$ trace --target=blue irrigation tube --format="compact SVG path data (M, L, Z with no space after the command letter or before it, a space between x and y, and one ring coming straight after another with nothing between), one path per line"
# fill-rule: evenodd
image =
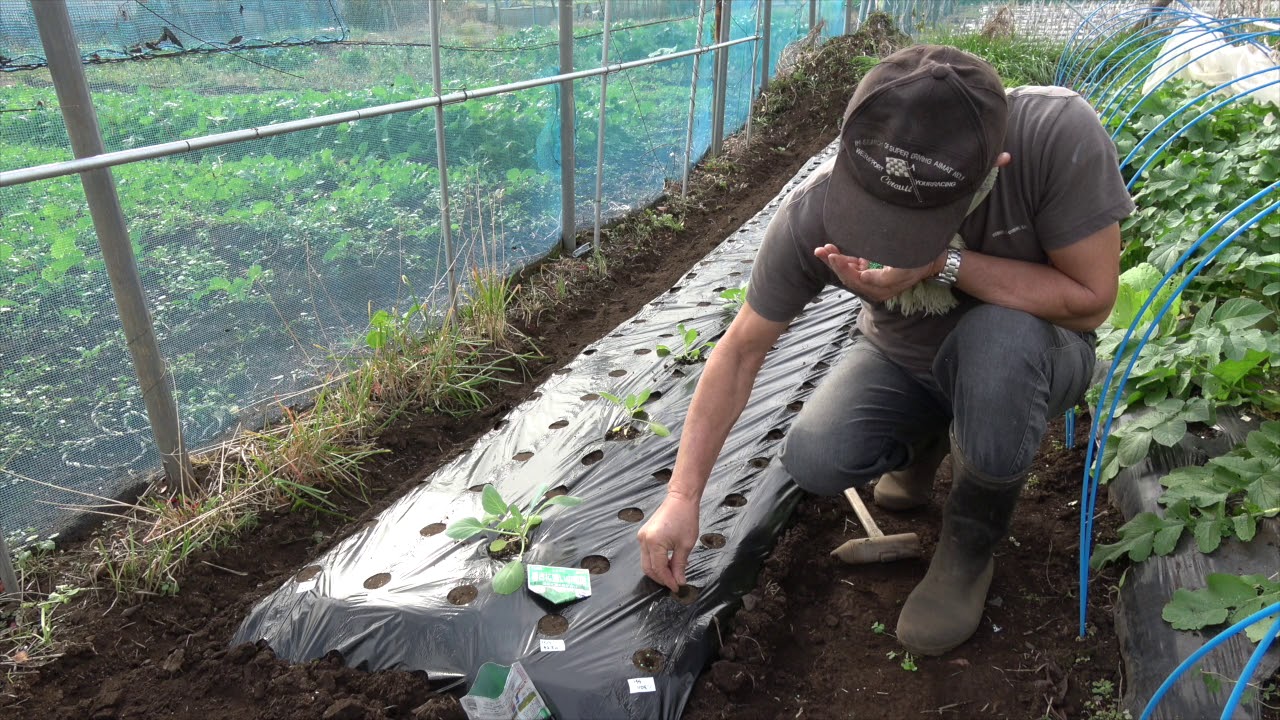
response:
M1121 393L1143 349L1184 288L1224 249L1250 228L1280 208L1280 201L1275 202L1253 216L1219 243L1180 283L1151 321L1131 357L1111 400L1104 425L1102 409L1110 391L1115 372L1123 357L1123 351L1146 313L1164 286L1196 251L1226 224L1280 187L1280 179L1263 189L1221 218L1179 257L1137 312L1121 342L1104 381L1094 415L1086 451L1085 476L1082 485L1081 503L1079 633L1083 637L1086 631L1088 587L1094 513L1105 451Z
M1112 39L1144 21L1149 16L1139 11L1130 11L1116 16L1103 27L1114 25L1110 32L1098 39L1097 46L1088 56L1081 67L1081 72L1092 66L1087 75L1082 78L1078 75L1071 79L1072 87L1076 87L1077 81L1082 80L1081 87L1092 83L1097 87L1096 77L1107 65L1107 61L1120 52L1145 39L1148 41L1138 51L1143 52L1164 42L1165 36L1178 26L1154 25L1126 40L1105 56L1094 60L1098 54ZM1162 14L1162 19L1179 18L1186 20L1204 17L1175 11L1169 14ZM1104 77L1118 70L1124 71L1130 64L1126 64L1122 67L1114 66L1105 71ZM1155 35L1155 39L1148 39Z
M1064 422L1064 426L1065 446L1069 449L1074 449L1076 442L1076 413L1075 408L1071 408L1066 411Z
M1159 57L1131 79L1124 87L1124 95L1116 94L1108 108L1114 107L1106 117L1102 119L1104 125L1108 124L1121 109L1120 104L1132 94L1135 88L1140 86L1141 82L1134 84L1136 80L1173 61L1173 55L1160 62ZM1139 107L1161 87L1175 77L1182 71L1207 56L1221 49L1225 41L1218 38L1213 38L1195 47L1212 44L1211 48L1184 63L1166 77L1151 90L1147 92L1135 103L1133 107ZM1237 41L1249 38L1280 35L1280 31L1268 30L1243 35L1235 38ZM1243 21L1238 24L1251 24L1252 21Z
M1112 54L1103 59L1102 64L1120 50L1130 48L1135 43L1146 40L1139 47L1131 50L1122 61L1115 64L1099 77L1093 79L1097 72L1097 68L1086 79L1086 84L1092 79L1086 97L1096 108L1100 105L1092 101L1095 94L1101 92L1103 99L1113 85L1121 85L1118 81L1153 50L1157 50L1168 42L1168 38L1179 25L1175 25L1171 28L1162 26L1138 33L1117 48ZM1199 26L1208 30L1209 26L1203 23ZM1187 15L1189 19L1199 16ZM1129 28L1122 28L1120 32Z
M1246 628L1280 611L1280 602L1256 612L1227 628L1181 662L1170 675L1158 688L1146 706L1139 720L1149 720L1161 700L1176 681L1198 661L1214 649ZM1237 690L1242 690L1248 678L1251 677L1262 657L1280 629L1280 619L1272 625L1269 637L1264 638L1244 669L1228 702L1221 717L1225 720L1235 708L1233 701L1238 704Z
M1217 103L1202 112L1163 142L1143 164L1134 175L1126 186L1131 192L1138 180L1151 164L1165 152L1173 143L1190 129L1204 119L1210 117L1219 109L1238 100L1265 88L1280 84L1280 78L1269 82L1233 96ZM1190 103L1173 113L1149 133L1146 137L1150 137L1190 105ZM1139 148L1139 144L1121 164L1121 168L1127 166L1134 152ZM1247 77L1264 72L1280 70L1280 66L1275 66L1266 70L1251 74ZM1210 91L1190 102L1197 102L1214 91ZM1229 85L1237 81L1232 81Z
M1092 22L1093 18L1109 6L1119 4L1119 0L1113 0L1100 5L1092 12L1083 19L1067 42L1055 73L1055 84L1066 86L1066 70L1074 69L1077 56L1075 42L1079 36L1081 40L1080 46L1087 46L1087 42L1095 38L1092 30L1082 38L1079 34L1081 29L1087 25L1092 26L1100 30L1111 21L1104 22L1100 27ZM1167 8L1157 13L1146 13L1146 17L1164 16L1164 13L1182 11L1171 11ZM1178 4L1185 8L1189 12L1194 12L1194 8L1182 0L1178 0Z
M1221 716L1219 720L1230 720L1231 715L1239 705L1249 679L1253 677L1264 656L1280 631L1280 615L1278 615L1275 622L1271 626L1265 636L1259 641L1259 645L1252 654L1239 676ZM1280 610L1280 602L1272 605L1269 609L1274 610Z

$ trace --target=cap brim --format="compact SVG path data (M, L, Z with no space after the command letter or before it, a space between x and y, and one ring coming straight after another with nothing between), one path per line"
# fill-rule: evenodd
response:
M945 249L967 214L972 198L967 196L948 204L920 209L893 205L871 195L855 179L842 149L834 164L823 206L823 221L829 242L836 245L844 254L869 260L890 267L909 268L922 267L934 261Z

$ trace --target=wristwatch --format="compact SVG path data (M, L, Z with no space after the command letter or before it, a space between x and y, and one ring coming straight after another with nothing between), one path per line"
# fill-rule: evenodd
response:
M931 282L935 283L948 288L954 286L957 281L961 260L961 253L959 249L953 248L949 248L946 254L946 258L944 266L938 274L930 278Z

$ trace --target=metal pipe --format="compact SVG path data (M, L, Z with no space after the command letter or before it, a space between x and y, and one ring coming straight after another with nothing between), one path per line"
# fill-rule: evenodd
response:
M707 154L717 156L723 151L728 71L728 49L724 48L716 51L715 71L713 85L714 89L712 115L712 127L711 146ZM732 0L717 0L717 41L722 44L727 40L731 32Z
M844 34L850 34L855 31L854 20L855 16L854 9L854 4L855 0L845 0L844 7Z
M720 44L598 68L531 80L451 93L447 95L400 102L269 125L102 154L97 156L46 164L13 171L0 171L0 188L104 168L286 134L441 105L455 104L469 100L552 85L560 82L614 73L717 50L757 39L748 37Z
M456 270L457 260L452 240L447 158L443 104L436 104L434 109L437 158L437 164L440 181L440 228L445 247L449 293L449 310L455 309L458 289L458 283ZM439 3L428 3L432 59L432 74L433 90L438 97L442 92L440 41L440 18Z
M604 156L606 129L607 74L600 77L600 101L597 138L597 155L595 185L592 250L597 253L600 251L600 241L602 201L602 182L604 166ZM604 0L603 17L603 29L601 66L607 66L610 40L611 10L611 0Z
M689 109L687 123L685 150L683 158L682 183L681 197L687 197L688 183L691 162L693 133L695 120L696 99L700 68L701 54L697 54L694 59ZM706 0L700 0L699 4L696 43L695 50L701 50L706 8Z
M809 0L809 29L811 32L817 23L817 0Z
M751 147L754 101L756 97L756 70L758 65L760 46L758 42L752 47L752 59L750 80L748 85L747 114L745 125L745 140L747 147ZM756 4L755 27L757 36L759 35L761 24L761 1L757 0Z
M575 189L575 150L574 146L576 114L573 80L563 80L560 84L560 151L562 191L561 198L562 231L561 238L561 249L565 256L570 256L575 252L576 218ZM573 0L559 0L559 49L560 71L562 75L573 71Z
M771 75L771 48L772 14L772 0L756 0L763 3L763 43L762 52L763 56L762 75L760 86L762 93L768 86Z
M184 497L191 495L196 488L165 363L158 346L112 173L105 168L82 172L81 180L92 218L153 433L167 478ZM31 4L74 155L78 158L102 154L105 150L65 0L42 0Z
M3 526L0 526L0 585L3 585L3 590L0 594L0 600L6 597L17 599L23 595L23 588L19 586L18 582L5 537Z

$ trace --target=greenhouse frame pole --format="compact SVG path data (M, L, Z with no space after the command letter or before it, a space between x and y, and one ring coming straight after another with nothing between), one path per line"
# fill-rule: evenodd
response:
M809 0L809 30L812 31L817 22L817 0Z
M168 480L184 497L192 495L195 487L188 454L184 445L177 408L171 388L170 378L159 348L112 172L104 168L82 172L80 176L133 363L139 382L152 431ZM101 155L105 149L65 0L38 0L31 3L65 125L76 158Z
M758 66L760 55L760 45L758 41L753 45L752 52L751 74L748 89L747 114L745 124L745 140L747 147L751 145L754 104L756 97L756 70ZM755 35L759 37L761 28L762 18L761 0L757 0L754 21Z
M5 537L4 528L0 525L0 583L5 589L0 595L0 599L7 597L14 599L20 598L24 590L19 586Z
M448 166L446 148L444 110L443 104L437 104L434 109L437 158L441 195L440 200L441 232L445 247L449 293L449 310L455 309L458 289L457 272L457 261L451 233L450 198L448 182ZM428 3L432 62L432 75L433 91L437 97L441 95L442 85L440 42L440 18L439 3Z
M606 129L606 107L608 74L601 74L600 79L600 101L597 137L597 157L595 182L592 250L595 254L600 252L600 242L602 199L602 185ZM612 2L608 0L603 0L603 29L601 66L607 67L609 50Z
M723 151L729 53L727 47L717 50L715 62L713 108L711 144L708 154L716 157ZM730 36L731 27L732 0L716 0L717 14L717 43L723 43Z
M845 0L844 9L844 34L850 34L855 31L854 20L855 16L854 9L854 4L855 0Z
M761 73L760 89L762 94L767 87L770 77L770 66L771 62L770 53L771 48L770 43L771 36L772 10L772 4L771 0L756 0L763 3L763 42L762 53L763 59Z
M563 80L560 84L560 150L562 194L561 214L562 224L561 249L565 256L571 256L575 252L576 218L575 191L575 153L574 144L575 116L574 85L572 80ZM559 54L561 75L571 73L573 68L573 0L559 0Z
M683 161L681 194L682 198L687 196L692 150L693 133L695 122L697 90L702 53L698 51L693 58L694 62L692 72L691 92L687 123L685 147ZM695 50L701 51L706 7L706 0L699 0L698 18Z

